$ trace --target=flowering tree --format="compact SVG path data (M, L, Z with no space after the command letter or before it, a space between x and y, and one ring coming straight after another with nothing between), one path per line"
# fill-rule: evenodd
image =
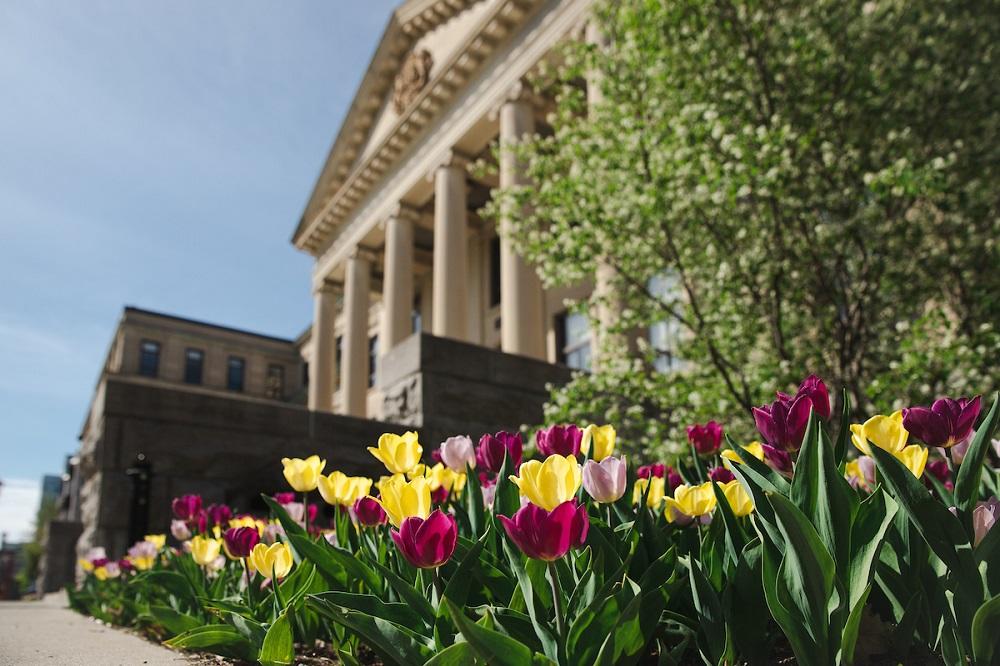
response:
M509 228L518 250L535 263L547 287L592 279L598 263L612 268L614 292L623 305L620 320L599 322L623 334L666 321L677 333L672 352L681 360L679 372L649 372L655 349L639 344L641 359L606 364L555 392L546 412L549 421L614 420L628 440L649 447L683 440L682 426L766 401L806 367L846 387L861 412L877 403L927 402L948 389L972 394L997 384L1000 346L1000 217L998 205L1000 154L1000 81L994 63L1000 36L998 7L969 3L833 1L798 3L725 0L721 2L620 0L598 12L607 46L570 45L564 67L539 81L557 93L550 132L518 147L535 185L499 190L487 213L513 212ZM600 88L602 101L588 103L585 79ZM603 291L579 306L594 314Z

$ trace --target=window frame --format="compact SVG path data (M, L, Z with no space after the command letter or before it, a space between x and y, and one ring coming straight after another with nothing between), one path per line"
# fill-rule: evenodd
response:
M162 351L162 346L160 342L150 339L141 339L139 347L139 356L138 375L153 378L159 378L159 363ZM153 359L151 372L145 371L147 354L146 346L149 345L156 348L152 356Z
M246 382L246 377L247 365L245 357L232 354L227 357L226 374L226 389L235 392L245 392ZM240 369L239 385L234 387L233 375L234 362L237 362Z
M185 348L184 362L184 375L183 379L184 383L194 385L202 385L204 380L205 351L201 349L192 347ZM197 377L196 381L192 381L190 374L191 369L192 353L198 354Z

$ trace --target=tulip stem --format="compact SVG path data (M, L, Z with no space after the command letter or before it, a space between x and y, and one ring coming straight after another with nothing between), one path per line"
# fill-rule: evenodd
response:
M558 572L554 561L548 561L548 570L552 591L556 628L560 643L565 639L565 620L563 607L561 586L559 582Z
M308 538L309 532L309 514L308 495L307 491L302 493L303 501L303 511L304 523L306 535Z
M440 570L438 566L433 569L433 575L432 577L433 585L438 597L438 603L440 604L444 597L444 593L441 579L440 574Z

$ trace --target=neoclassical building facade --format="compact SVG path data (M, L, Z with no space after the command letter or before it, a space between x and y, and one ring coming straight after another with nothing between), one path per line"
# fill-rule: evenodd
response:
M583 284L567 289L544 290L535 272L496 228L477 215L495 187L525 182L517 161L502 152L496 178L473 177L468 168L476 159L494 160L494 148L543 129L550 102L533 94L526 82L533 70L552 57L564 39L585 35L591 0L407 0L394 11L292 237L293 245L315 257L311 278L315 318L302 350L309 367L308 408L365 418L406 421L394 410L392 351L417 331L515 355L576 368L589 368L594 344L584 316L567 311L566 301L586 296L595 284ZM599 289L603 278L599 269L594 281Z

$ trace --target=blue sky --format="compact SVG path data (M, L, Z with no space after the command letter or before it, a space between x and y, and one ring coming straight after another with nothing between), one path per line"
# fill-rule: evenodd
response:
M21 0L0 4L0 282L0 477L10 489L61 471L64 455L71 453L121 307L130 304L282 336L295 337L310 320L309 259L288 242L327 151L396 0L289 0L185 0L133 1ZM25 495L0 490L0 531L22 529L8 521L13 498Z

